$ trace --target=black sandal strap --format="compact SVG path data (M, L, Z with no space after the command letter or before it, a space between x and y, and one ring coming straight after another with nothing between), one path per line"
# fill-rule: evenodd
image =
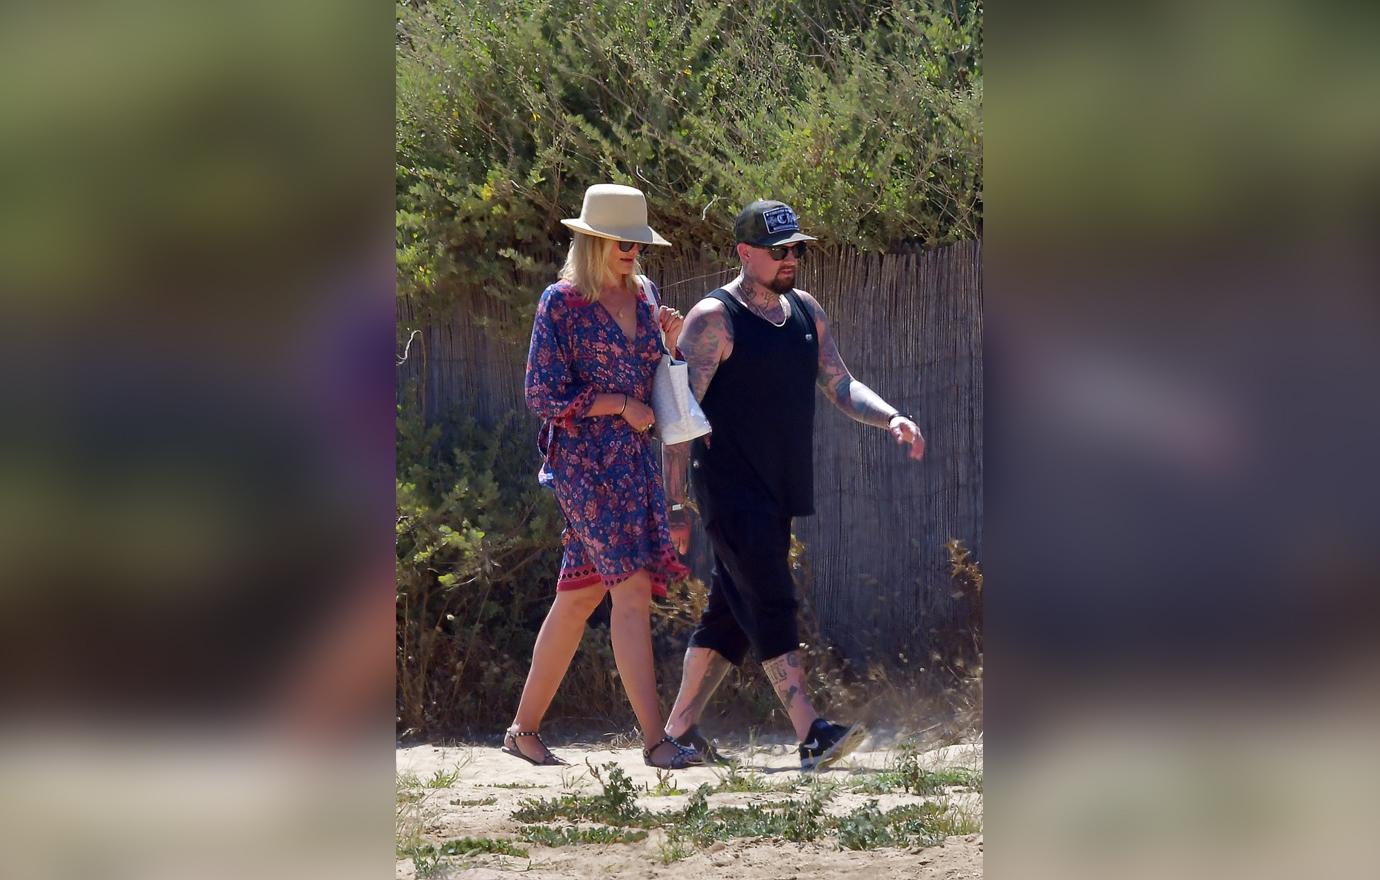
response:
M508 736L519 737L533 737L542 747L546 753L540 764L548 766L564 765L568 766L568 762L558 757L543 740L539 731L525 731L507 730L505 734L505 743ZM525 755L521 755L529 760L534 760ZM513 747L516 748L516 742Z
M691 766L690 760L698 756L698 752L692 748L687 748L668 734L651 747L643 750L644 756L644 762L652 766L658 766L651 763L651 754L662 745L668 743L677 749L676 755L664 769L684 769Z

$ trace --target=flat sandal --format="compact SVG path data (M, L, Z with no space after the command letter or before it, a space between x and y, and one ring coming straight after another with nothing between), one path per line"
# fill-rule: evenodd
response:
M535 766L569 766L569 762L565 761L554 754L542 739L538 731L525 731L507 730L504 736L504 743L500 751L522 759ZM534 737L539 744L546 750L546 755L540 760L535 759L523 753L517 744L516 737L527 736Z
M694 766L701 766L704 762L703 756L693 748L688 748L669 735L666 735L652 747L643 750L644 761L645 765L663 769L679 770ZM668 764L659 764L652 761L651 754L662 745L668 743L676 747L676 752Z

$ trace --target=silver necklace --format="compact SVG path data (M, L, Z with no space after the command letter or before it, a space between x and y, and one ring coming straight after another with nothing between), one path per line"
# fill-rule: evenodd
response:
M752 305L747 300L743 295L741 289L735 289L733 293L743 306L763 320L777 328L783 327L789 318L789 314L787 310L788 302L782 295L779 300L782 307L783 318L779 323L768 317Z

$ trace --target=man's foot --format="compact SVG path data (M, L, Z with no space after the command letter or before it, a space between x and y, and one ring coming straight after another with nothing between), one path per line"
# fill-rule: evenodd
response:
M847 755L859 745L866 734L866 729L860 722L848 726L830 723L821 717L813 722L806 740L800 744L799 749L802 770L808 771L825 768Z
M702 755L707 763L723 765L736 763L736 759L718 750L714 742L703 735L697 724L691 727L678 739L683 744L691 747L697 752Z

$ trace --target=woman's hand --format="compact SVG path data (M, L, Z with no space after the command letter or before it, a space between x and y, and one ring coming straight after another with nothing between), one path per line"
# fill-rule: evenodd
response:
M659 309L658 317L660 325L666 336L666 344L668 352L675 356L679 335L684 322L683 316L678 310L662 305Z
M628 396L626 405L620 414L636 432L642 433L650 429L655 422L655 415L653 410L646 404Z

